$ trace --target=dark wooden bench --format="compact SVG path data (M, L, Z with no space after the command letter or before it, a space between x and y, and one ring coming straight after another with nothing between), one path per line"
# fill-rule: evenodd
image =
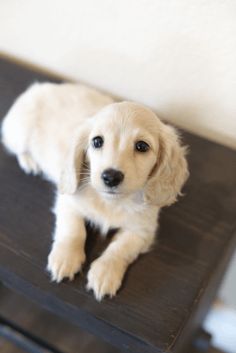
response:
M105 299L100 303L96 302L92 294L85 291L86 273L90 262L101 251L103 244L95 232L91 229L86 247L88 259L83 275L79 276L72 282L64 282L59 285L51 282L45 268L47 257L50 247L54 218L49 211L53 203L53 186L40 178L26 175L19 168L14 157L7 155L1 146L0 155L0 280L4 286L21 293L39 306L61 316L73 325L77 325L123 351L138 353L183 352L189 343L196 344L203 320L216 294L217 289L235 247L236 203L236 153L232 150L183 131L184 142L190 146L189 163L191 176L184 189L185 195L178 203L162 211L160 219L159 241L153 251L141 257L132 265L125 278L122 288L114 299ZM14 63L5 59L0 59L0 116L3 117L17 96L33 81L55 80L50 76ZM10 332L16 329L13 317L1 318L1 328L9 326Z

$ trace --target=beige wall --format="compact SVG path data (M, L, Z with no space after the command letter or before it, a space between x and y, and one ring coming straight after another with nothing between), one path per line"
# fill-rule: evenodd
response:
M112 0L1 0L0 5L0 50L15 55L75 79L82 80L121 97L145 103L155 109L161 116L179 125L232 147L236 149L236 0L120 0L116 1ZM235 270L236 260L235 258L220 295L230 304L236 305Z
M143 102L156 110L160 116L188 129L236 148L236 2L232 0L175 0L170 1L154 0L121 0L117 1L107 0L8 0L0 2L0 48L4 51L13 54L49 68L73 78L87 82L119 96Z

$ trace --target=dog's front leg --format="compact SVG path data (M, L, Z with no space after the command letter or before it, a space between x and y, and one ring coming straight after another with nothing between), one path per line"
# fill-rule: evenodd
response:
M139 235L129 231L120 231L102 255L92 263L91 267L88 274L88 281L87 288L92 289L95 295L96 299L100 301L105 295L114 296L121 285L123 277L128 266L130 264L137 258L139 254L147 252L152 244L154 239L154 233Z
M86 236L86 232L84 220L74 207L70 197L62 195L58 197L55 208L56 221L56 225L53 246L52 244L52 249L49 255L47 269L51 274L52 280L59 282L64 278L73 279L75 274L80 271L85 259L84 247Z

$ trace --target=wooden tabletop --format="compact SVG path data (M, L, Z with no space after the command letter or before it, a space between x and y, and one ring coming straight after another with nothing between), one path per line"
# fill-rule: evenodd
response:
M7 286L22 293L33 301L89 331L123 350L137 353L154 352L176 352L180 350L184 342L196 331L212 300L221 277L234 249L236 235L235 231L236 221L235 213L236 207L236 152L188 133L184 132L183 137L185 143L190 146L189 162L191 176L184 190L185 194L177 204L165 209L161 212L158 242L152 252L142 256L130 267L120 291L114 299L105 299L100 303L96 302L92 294L85 291L87 269L92 259L100 253L104 245L96 232L90 230L86 246L88 258L84 273L71 282L66 281L60 284L51 283L45 268L50 245L54 219L50 209L53 205L54 187L39 177L27 176L19 168L14 157L7 155L1 146L0 153L0 280ZM0 59L0 116L3 117L17 96L32 82L50 80L50 76L14 63L5 59Z

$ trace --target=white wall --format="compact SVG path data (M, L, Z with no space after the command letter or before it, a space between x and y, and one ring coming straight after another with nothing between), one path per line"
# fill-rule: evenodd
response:
M232 147L236 148L236 0L230 0L98 0L6 0L0 2L0 50L30 61L72 78L84 81L101 88L118 96L139 101L151 106L164 118L186 128ZM231 269L220 295L230 304L236 304L235 276L235 271ZM236 265L235 259L233 269Z
M236 148L236 2L232 0L171 0L167 1L159 0L66 0L9 0L0 2L0 49L49 68L73 78L87 82L119 96L143 102L152 107L163 117L181 126Z

